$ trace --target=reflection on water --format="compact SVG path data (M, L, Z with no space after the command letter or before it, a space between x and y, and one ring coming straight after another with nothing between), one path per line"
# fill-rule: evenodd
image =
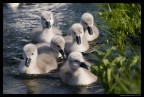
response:
M19 74L17 69L18 65L22 59L22 47L26 44L30 42L31 40L30 34L32 29L40 25L40 14L41 10L48 10L52 11L55 17L55 21L54 26L61 29L64 35L65 33L72 24L76 22L79 22L80 20L81 15L85 12L92 12L90 13L94 14L97 7L95 4L87 4L73 3L75 4L69 3L60 3L62 4L56 3L42 3L40 4L36 3L32 3L26 4L28 3L22 3L24 4L20 4L17 10L13 11L8 8L6 4L3 5L3 93L6 94L75 94L73 93L80 94L90 94L94 93L95 94L100 93L104 93L104 91L99 82L93 84L88 86L78 87L74 87L68 86L62 83L58 75L58 71L52 73L47 76L38 77L34 76L27 77L23 77Z

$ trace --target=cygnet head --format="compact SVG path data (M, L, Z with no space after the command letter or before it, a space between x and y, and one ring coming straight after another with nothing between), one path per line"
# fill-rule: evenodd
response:
M81 17L81 21L80 21L84 28L85 30L86 28L91 36L93 33L92 28L94 24L94 16L93 18L92 14L88 13L84 13Z
M54 35L51 41L51 47L55 50L60 52L64 60L66 57L64 50L65 45L65 41L63 37L59 35L55 35L55 37Z
M27 67L31 64L29 63L35 62L38 54L36 46L33 44L30 43L26 45L23 47L23 57L25 61L25 66Z
M84 33L84 31L82 25L80 23L76 23L72 25L70 29L71 33L72 37L73 35L74 40L76 40L77 44L80 45L81 43L81 38L83 37Z
M81 67L83 68L88 69L88 65L85 64L83 56L80 52L71 52L68 57L69 66L72 70L76 70Z
M52 26L54 22L54 20L52 12L48 11L42 11L41 14L41 20L42 26L48 28L49 30Z

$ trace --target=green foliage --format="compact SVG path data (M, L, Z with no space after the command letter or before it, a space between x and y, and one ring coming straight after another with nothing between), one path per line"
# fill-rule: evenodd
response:
M140 65L141 57L137 55L138 56L132 56L128 58L127 58L124 56L120 55L116 47L115 48L114 46L109 49L105 50L106 51L96 50L96 51L98 55L101 60L102 61L98 62L99 64L94 65L92 68L92 72L94 72L97 76L98 74L99 79L102 83L106 93L124 94L140 94L141 92L141 69ZM115 51L115 55L113 54Z
M103 31L100 38L103 40L103 44L99 45L96 50L93 54L94 58L95 58L96 64L92 66L92 72L95 73L102 84L104 88L106 93L119 94L141 94L141 47L139 43L141 42L141 4L137 3L112 3L110 4L106 3L104 4L97 4L95 5L99 8L97 12L96 11L97 18L100 18L100 21L94 21L97 23L98 29L99 27Z
M101 18L105 20L108 26L109 27L103 27L101 26L103 30L109 32L110 36L109 41L111 41L113 42L115 46L117 46L119 50L120 50L122 54L126 47L126 42L127 44L128 40L132 41L134 44L137 41L141 41L141 4L133 3L128 4L118 3L112 3L111 5L110 3L108 7L108 4L103 4L103 10L100 10L99 14L101 17ZM111 10L108 9L110 8Z

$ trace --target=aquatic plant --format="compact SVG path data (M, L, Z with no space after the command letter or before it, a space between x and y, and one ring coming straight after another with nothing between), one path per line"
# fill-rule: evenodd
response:
M141 45L141 4L133 3L123 4L125 3L111 3L113 4L108 4L103 5L105 7L99 13L100 17L106 21L108 27L103 27L102 29L106 31L110 34L110 42L111 40L116 47L117 45L122 54L124 49L125 50L127 44L132 43L130 44ZM106 6L106 5L107 5L107 9Z
M110 93L127 94L137 94L141 93L141 61L141 57L138 55L132 56L128 58L126 56L120 55L116 47L114 47L114 46L110 48L105 50L106 51L96 50L96 54L97 53L99 59L96 60L98 60L97 64L95 64L92 68L92 72L93 72L97 75L98 75L100 81L101 81L106 93Z
M106 93L121 94L141 94L141 43L141 4L133 3L125 4L121 3L117 4L118 3L113 3L111 4L98 4L99 8L99 16L105 22L98 23L99 28L105 31L102 35L104 40L102 45L98 46L100 47L95 50L96 55L95 60L96 58L96 64L92 66L92 72L98 75L100 81L101 81Z

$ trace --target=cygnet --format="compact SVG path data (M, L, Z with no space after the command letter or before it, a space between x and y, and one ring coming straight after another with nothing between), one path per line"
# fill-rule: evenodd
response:
M67 60L61 68L60 71L60 77L63 83L73 86L84 85L88 85L92 83L97 81L97 76L92 73L88 70L88 65L86 64L82 54L79 52L71 52L69 55Z
M80 21L84 28L84 35L88 41L92 41L98 38L99 34L99 31L97 27L96 26L95 24L94 26L94 18L92 14L88 13L84 13L81 17L81 20Z
M57 63L56 58L49 54L44 53L38 54L38 52L37 47L33 44L30 43L26 45L23 48L23 56L24 60L19 64L19 71L20 73L31 74L45 74L57 68Z
M62 32L58 29L54 27L53 28L54 18L52 12L48 11L42 11L41 16L41 20L42 28L40 27L33 29L32 38L32 42L35 43L42 43L47 42L45 43L50 43L51 40L54 35L62 35Z
M89 45L87 40L84 36L84 31L82 25L80 23L77 23L73 24L70 28L68 33L70 33L68 35L64 37L65 41L65 51L67 54L73 51L84 52L88 50L89 49Z

